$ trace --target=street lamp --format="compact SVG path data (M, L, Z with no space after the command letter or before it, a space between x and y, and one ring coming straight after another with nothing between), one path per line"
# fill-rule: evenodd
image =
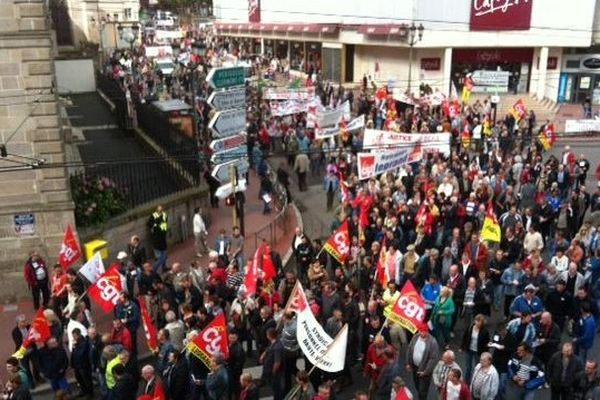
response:
M414 21L408 29L408 44L410 48L409 51L409 59L408 82L408 94L410 97L411 87L412 72L413 56L413 48L415 44L422 40L424 29L425 29L421 22L417 28Z
M133 53L133 47L136 40L138 36L139 26L136 24L131 25L127 31L123 25L119 24L117 28L118 30L120 39L123 40L129 44L131 52Z

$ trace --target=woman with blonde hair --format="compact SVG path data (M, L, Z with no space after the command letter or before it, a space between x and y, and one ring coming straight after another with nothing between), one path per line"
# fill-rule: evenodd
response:
M440 347L446 347L450 339L450 335L453 317L456 309L452 296L453 292L449 287L443 287L440 292L440 297L435 301L431 316L431 320L433 325L435 337Z

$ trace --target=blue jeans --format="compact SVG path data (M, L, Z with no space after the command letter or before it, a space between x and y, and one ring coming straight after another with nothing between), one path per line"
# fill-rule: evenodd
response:
M162 268L163 272L166 268L167 256L167 251L165 250L160 250L154 249L154 253L156 261L154 262L153 266L153 270L158 273L159 268Z
M508 379L508 374L506 373L501 373L499 377L499 385L498 392L495 398L495 400L503 400L505 395L506 387Z
M64 376L58 378L50 379L51 386L53 391L57 391L60 390L64 392L68 392L69 386L68 382Z
M467 350L465 353L465 359L464 378L465 382L470 382L471 380L471 376L473 369L473 363L478 361L478 353L471 350Z
M500 309L502 304L503 296L504 285L502 284L498 284L498 285L494 287L494 305L498 310Z
M580 346L577 346L577 355L580 357L581 361L585 364L588 358L588 353L589 349L584 348Z

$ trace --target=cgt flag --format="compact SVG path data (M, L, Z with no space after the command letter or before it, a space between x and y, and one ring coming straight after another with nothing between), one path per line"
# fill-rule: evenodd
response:
M421 296L414 286L411 280L407 280L402 289L398 299L387 317L393 322L397 323L414 334L424 322L426 313L425 307L425 303Z
M389 254L387 251L386 246L382 246L380 252L375 274L376 278L375 280L379 283L381 287L386 288L388 283L390 280L390 276L388 268L388 264Z
M509 111L513 116L518 123L521 119L522 119L526 118L528 114L527 108L523 100L519 99L512 107L510 111Z
M158 348L157 329L153 323L148 311L146 304L145 298L142 294L138 297L138 301L140 306L140 311L144 328L146 338L149 350L154 353L158 353Z
M326 251L341 264L344 264L348 258L350 254L350 236L349 231L348 220L347 217L340 226L329 239L326 243L322 249Z
M78 243L73 232L71 225L69 223L65 232L63 241L59 255L58 260L59 264L65 269L70 267L81 258L81 251Z
M112 313L118 301L119 295L122 291L121 275L114 265L107 270L105 274L100 277L97 282L88 289L89 297L93 299L102 309L106 313Z
M501 242L501 229L496 217L493 207L493 203L490 201L488 204L486 215L483 223L481 236L483 240L486 240L492 242Z
M18 359L22 359L24 356L28 347L36 343L45 343L49 339L51 335L50 326L44 314L44 309L40 308L37 312L29 330L27 335L23 341L21 347L12 355Z
M547 124L539 135L538 138L544 149L547 151L552 148L556 140L556 136L555 125L552 123Z
M227 327L224 313L220 314L201 332L188 344L187 348L189 352L199 359L209 368L212 360L215 356L220 354L227 358L229 357L228 338Z

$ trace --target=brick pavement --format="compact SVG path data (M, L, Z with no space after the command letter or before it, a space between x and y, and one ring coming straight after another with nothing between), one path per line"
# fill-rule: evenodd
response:
M255 244L260 242L264 238L271 242L273 249L279 253L283 259L289 256L290 245L296 227L299 222L298 217L292 206L281 216L275 210L269 215L262 215L263 206L262 200L258 200L259 180L254 171L251 171L248 188L246 192L245 217L246 240L244 252L247 257L252 256L255 250ZM7 359L14 351L14 346L10 334L15 324L16 315L23 313L31 318L34 312L29 293L23 293L17 304L7 304L0 306L0 326L2 326L2 335L0 335L0 353ZM210 221L208 240L209 248L214 245L220 229L225 229L230 234L232 226L232 208L225 206L222 200L220 208L203 210L210 215ZM193 237L169 251L169 263L181 262L185 267L196 258ZM101 332L109 331L111 323L111 318L93 305L92 311ZM142 328L138 332L138 339L140 354L145 352L145 340ZM6 378L6 372L4 368L0 368L0 378L3 382ZM45 384L38 389L45 390ZM207 260L206 255L199 260ZM269 224L277 219L277 223Z

